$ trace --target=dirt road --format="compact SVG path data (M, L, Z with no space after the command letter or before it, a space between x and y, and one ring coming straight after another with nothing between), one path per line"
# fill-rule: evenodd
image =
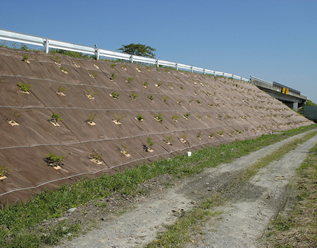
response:
M142 247L156 238L157 233L164 230L164 225L173 223L176 219L175 213L189 210L194 207L196 203L214 193L224 191L242 170L254 163L261 158L273 152L280 147L305 134L301 134L287 139L240 158L229 164L224 164L215 168L207 169L203 173L179 182L175 187L157 190L150 196L136 204L125 213L117 217L110 218L100 223L97 228L86 234L64 243L57 247L114 247L118 248L135 247ZM258 172L251 180L232 192L227 192L231 197L223 206L217 207L216 211L222 213L213 217L201 227L200 234L193 236L192 242L185 247L261 247L258 241L271 219L275 217L284 205L287 197L287 186L292 178L297 167L301 164L310 148L317 143L317 135L287 154L280 160L272 163Z

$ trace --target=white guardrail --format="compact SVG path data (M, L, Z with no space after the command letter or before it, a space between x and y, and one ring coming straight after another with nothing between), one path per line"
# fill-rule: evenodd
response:
M217 76L222 76L236 79L249 82L249 79L244 78L240 76L228 73L217 71L207 69L184 64L151 58L111 51L94 47L90 47L51 39L20 33L0 29L0 40L3 40L17 42L25 44L29 44L44 47L47 54L50 48L60 49L88 54L95 55L97 60L99 60L100 56L116 59L126 60L132 62L138 62L156 65L157 67L162 66L173 67L177 70L181 69L186 70L193 72L199 72L205 74L209 74Z

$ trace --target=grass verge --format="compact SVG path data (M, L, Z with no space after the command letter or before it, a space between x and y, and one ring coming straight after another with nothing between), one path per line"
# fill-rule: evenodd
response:
M197 225L204 221L206 221L210 215L214 215L218 213L210 211L213 207L222 205L226 201L225 197L218 193L214 193L211 197L201 203L193 209L187 212L182 213L179 219L174 224L167 226L167 231L162 233L158 236L156 240L147 245L147 248L162 247L180 247L185 244L189 242L193 230L197 229ZM254 164L245 169L245 171L238 176L232 183L229 187L233 189L238 188L238 184L248 181L252 177L262 168L266 166L272 162L280 159L286 154L297 147L298 145L303 143L314 136L317 135L317 131L306 134L306 135L301 138L297 139L283 146L272 153L264 157ZM317 233L316 229L314 233ZM317 172L316 177L317 179Z
M288 209L281 212L273 223L272 229L268 234L268 241L275 247L317 247L317 179L317 144L309 152L308 156L302 164L297 170L295 181L296 195L293 200L292 206Z
M237 158L283 139L317 127L317 125L311 126L291 130L279 135L264 135L252 140L244 140L222 145L218 147L213 147L207 148L194 152L191 157L183 156L176 156L169 160L166 159L148 164L139 166L133 169L129 169L111 176L105 175L92 180L83 180L72 185L63 185L58 190L47 192L43 192L26 203L19 203L9 206L4 206L0 212L0 247L38 247L45 244L54 245L65 235L72 236L81 230L78 224L68 226L65 222L51 227L47 232L38 227L40 223L51 218L59 217L70 208L87 203L90 201L104 198L116 192L128 195L134 195L138 194L138 185L147 180L165 174L169 174L175 177L183 177L201 172L204 168L217 166L218 164L230 162ZM204 210L198 210L197 217L199 212L205 214ZM206 208L214 203L206 203Z

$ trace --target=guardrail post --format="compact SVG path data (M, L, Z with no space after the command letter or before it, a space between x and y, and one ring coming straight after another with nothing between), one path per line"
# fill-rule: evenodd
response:
M176 70L178 70L178 63L175 64Z
M191 66L191 72L193 72L193 66Z
M96 47L95 52L96 60L99 60L100 55L99 54L99 49L97 48Z
M159 60L156 60L156 66L159 67Z
M133 63L133 55L131 55L130 58L130 62Z
M46 38L44 42L45 50L46 53L49 53L49 40Z
M205 69L204 67L203 72L204 76L206 74Z

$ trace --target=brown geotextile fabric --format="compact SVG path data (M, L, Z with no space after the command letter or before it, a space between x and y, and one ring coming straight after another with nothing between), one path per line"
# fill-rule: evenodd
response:
M33 195L45 189L55 189L62 184L75 182L83 177L90 178L106 173L110 174L135 165L168 157L205 147L214 146L238 140L252 138L275 131L282 131L313 124L308 120L248 82L225 78L133 64L127 64L76 58L41 52L31 52L0 48L0 165L9 167L10 173L6 179L0 181L0 203L11 203L17 200L27 200ZM47 164L45 157L50 153L65 157L61 169L57 170ZM104 155L101 164L93 163L89 157L93 150ZM58 128L50 122L52 113L58 113L62 119ZM32 84L29 94L22 92L16 84ZM154 141L153 152L146 151L148 136ZM96 113L95 126L87 124L91 113ZM57 94L58 88L67 89L62 96ZM123 117L118 125L114 123L115 116ZM19 125L11 126L8 122L14 118ZM154 116L162 114L163 121L157 121ZM170 136L172 145L165 143L166 136ZM22 60L24 55L29 55L29 63ZM130 157L122 153L123 149L128 150ZM139 114L143 116L143 122L136 119ZM185 144L181 139L183 135L187 135ZM112 97L114 93L119 94L118 100ZM131 92L138 95L134 101ZM183 117L186 113L190 114L187 120ZM88 98L89 93L93 95L94 100ZM149 99L150 94L154 100Z

